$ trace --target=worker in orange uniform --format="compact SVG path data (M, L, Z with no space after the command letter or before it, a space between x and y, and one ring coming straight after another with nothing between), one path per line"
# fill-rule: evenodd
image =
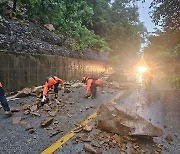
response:
M91 96L91 98L95 98L97 95L97 87L100 86L102 87L102 91L103 89L103 84L102 79L99 79L87 77L83 77L82 79L82 83L86 84L87 85L86 88L86 92L84 97L87 98Z
M43 97L41 101L41 102L45 102L47 93L48 93L48 89L52 87L53 86L54 86L55 98L59 97L58 96L58 85L60 85L62 89L64 89L64 85L63 81L59 78L55 76L49 76L49 78L48 76L44 86L43 93Z
M2 86L2 84L0 81L0 101L5 112L5 115L11 116L12 115L12 111L11 113L7 100L5 96L5 92Z

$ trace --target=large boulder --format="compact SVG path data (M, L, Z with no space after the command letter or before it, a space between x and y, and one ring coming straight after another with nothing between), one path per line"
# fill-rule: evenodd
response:
M116 104L114 103L108 103L110 104L105 104L101 106L99 112L98 116L99 118L98 123L98 127L103 130L121 135L132 135L149 136L153 137L162 136L163 134L162 130L159 128L153 125L149 122L147 121L143 118L138 115L127 110L125 111L118 108L116 108Z

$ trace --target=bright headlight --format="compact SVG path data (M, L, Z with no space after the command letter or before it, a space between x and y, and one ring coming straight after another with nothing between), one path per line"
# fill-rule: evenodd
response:
M147 67L142 66L138 66L137 68L140 73L143 73L147 71Z

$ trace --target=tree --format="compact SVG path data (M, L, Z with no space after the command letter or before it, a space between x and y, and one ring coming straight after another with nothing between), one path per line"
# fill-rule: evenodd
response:
M157 25L163 26L165 28L163 29L179 30L180 28L180 0L153 0L153 1L150 6L150 7L152 10L152 16L153 22Z

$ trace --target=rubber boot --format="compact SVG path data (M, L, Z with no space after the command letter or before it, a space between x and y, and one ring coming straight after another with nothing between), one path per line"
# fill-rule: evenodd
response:
M12 116L12 112L10 111L5 111L5 115L8 116Z

